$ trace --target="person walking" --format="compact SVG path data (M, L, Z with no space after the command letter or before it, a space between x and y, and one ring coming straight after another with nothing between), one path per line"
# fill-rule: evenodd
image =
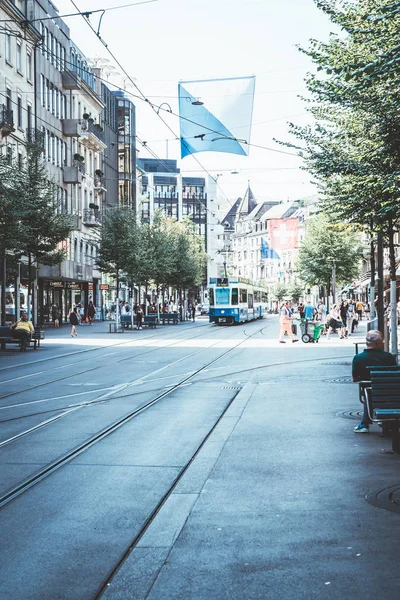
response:
M347 319L346 323L347 335L350 336L353 332L354 334L353 327L353 323L356 311L355 305L353 301L349 301L347 308Z
M348 305L347 301L342 301L339 308L340 320L342 324L340 339L347 338L347 332L346 327L347 323L348 311Z
M299 340L294 337L292 330L292 325L293 315L288 300L283 305L281 309L280 316L280 322L281 326L280 330L279 341L281 343L287 343L283 339L286 332L291 339L293 344Z
M192 319L193 323L195 321L196 311L196 306L194 302L193 302L191 310L192 314L191 317L192 315Z
M318 302L317 309L317 318L318 320L324 327L322 331L323 335L326 335L326 331L327 313L327 309L323 302L321 300Z
M96 309L92 301L89 301L87 312L87 314L89 325L92 325L94 318L94 317L96 313Z
M52 310L52 318L54 325L55 328L59 328L59 322L61 314L60 310L57 305L53 305Z
M77 336L76 326L80 323L80 316L78 311L78 307L74 307L71 311L69 315L69 320L71 324L71 337Z
M143 315L144 315L142 307L139 305L138 304L136 311L137 330L142 330L143 320Z
M362 352L354 356L352 363L352 376L353 382L366 381L370 381L371 379L369 367L378 366L393 366L397 365L397 361L393 355L384 351L383 336L381 332L377 330L370 330L366 336L366 349ZM371 423L368 413L367 398L363 393L364 405L364 409L363 418L360 424L354 428L354 432L359 433L369 433L369 426Z
M359 321L363 320L362 319L363 308L363 304L361 300L358 300L356 304L356 309L359 317Z

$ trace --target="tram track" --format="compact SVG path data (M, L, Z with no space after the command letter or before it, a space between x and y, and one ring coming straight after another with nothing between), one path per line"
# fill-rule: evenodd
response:
M113 395L116 385L109 388L102 388L102 392L110 390L109 394L105 396L103 395L93 400L89 400L76 405L68 405L68 406L52 410L52 412L61 411L62 414L60 414L43 422L0 443L0 448L40 429L45 426L50 425L61 418L69 416L73 412L78 409L92 406L101 402L125 398L127 395L108 397ZM180 363L194 356L199 353L204 351L203 348L175 361L160 369L162 371L172 366ZM132 381L119 387L119 389L126 389L139 383L141 378ZM129 398L141 394L144 392L139 392L136 394L129 394ZM21 415L18 420L26 419L26 415ZM219 341L215 344L208 347L207 350L220 343ZM158 390L147 390L147 392L153 392ZM0 410L4 410L7 407L0 407ZM207 368L208 364L201 368L203 369ZM175 384L171 384L171 388L172 390ZM29 416L36 416L36 414L34 413ZM243 339L239 344L243 343ZM142 378L142 383L145 383ZM18 406L17 404L12 407ZM253 335L256 335L256 331ZM231 352L233 349L229 349ZM53 399L49 399L51 402Z
M242 338L234 347L229 348L213 359L197 369L163 392L147 402L131 411L75 447L59 457L3 494L0 498L0 509L10 502L15 499L35 485L71 461L83 452L110 435L127 423L179 388L183 387L190 380L203 371L235 350L247 340ZM75 411L101 401L111 400L113 395L136 384L136 379L120 386L119 389L114 389L107 393L95 399L75 408ZM1 445L6 445L40 428L40 425L26 431L25 434L23 432L9 440L5 440ZM173 364L177 364L191 358L205 349L201 349L193 353L163 367L160 371L170 367ZM70 412L58 417L58 420L70 414ZM57 420L57 418L52 418L49 424ZM214 345L220 344L219 339ZM210 350L208 346L205 350Z
M134 353L117 360L104 363L100 365L96 365L91 368L86 368L80 371L75 371L63 377L59 377L45 382L43 382L24 388L18 390L14 390L0 396L0 401L13 396L24 393L72 378L99 370L134 359L139 355L141 357L153 352L159 348L151 347L148 351L144 351L141 349L138 353L137 349ZM26 375L22 378L32 378L39 374L43 375L49 372L54 372L54 370L63 369L76 365L76 363L70 363L67 365L63 365L37 373ZM15 378L8 380L0 381L0 385L4 385L19 380L19 378ZM170 344L166 344L161 348L169 348L181 343L181 339ZM196 339L204 337L205 333L201 332L199 335L191 337L191 339ZM132 340L125 343L128 344L132 342Z
M56 466L58 468L71 461L83 451L113 432L122 425L152 406L159 401L177 389L184 386L187 382L219 360L236 349L246 340L242 340L232 348L229 349L205 365L204 365L175 384L168 386L169 389L158 395L153 399L129 413L76 448L46 467L43 471L27 480L26 487L25 484L21 484L24 488L21 493L54 471ZM0 443L0 448L16 440L45 426L53 423L61 418L65 417L79 409L93 405L128 397L126 394L120 396L106 397L102 396L94 400L76 405L69 406L45 412L53 412L56 410L65 410L65 412L50 419L11 438ZM0 508L9 501L14 498L14 493L11 491L0 497ZM263 368L273 368L282 364L276 363L243 370L238 372L245 372L254 371ZM316 360L321 361L328 360L333 357L322 357L319 359L308 359L296 361L292 361L292 364L301 364ZM210 381L222 377L219 375L214 377L208 377L200 381ZM153 393L165 387L147 390L147 392ZM125 389L134 384L134 381L123 385ZM236 371L233 373L224 373L224 377L239 373ZM140 395L144 392L139 392L129 395L129 397ZM188 358L184 356L179 362ZM16 492L21 488L17 485ZM28 416L37 416L37 413ZM283 381L287 377L282 377Z
M8 371L12 371L50 361L76 356L93 352L104 349L104 345L98 346L57 355L26 362L15 365L11 365L4 367L0 367L0 373ZM127 345L131 343L133 339L131 339L120 342L108 344L106 348L112 348ZM160 331L164 331L163 329L159 329L156 334L148 335L141 340L147 340L156 337ZM185 331L188 329L193 329L196 327L192 325L185 325Z

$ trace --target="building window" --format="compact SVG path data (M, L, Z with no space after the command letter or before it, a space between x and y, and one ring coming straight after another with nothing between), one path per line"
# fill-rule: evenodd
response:
M32 106L33 105L29 104L27 106L27 128L30 135L32 128Z
M18 40L17 39L16 52L16 63L17 71L21 73L22 73L22 45L20 41Z
M12 61L12 54L11 37L10 32L7 31L6 34L6 50L5 54L6 62L7 60L10 64Z
M7 110L12 110L12 95L11 88L7 86L6 91L6 106Z
M32 80L32 54L29 52L27 52L27 79L30 83Z
M20 94L18 94L17 103L17 124L19 128L22 128L22 98Z
M9 144L7 147L6 156L7 163L10 167L12 164L12 157L13 153L12 148Z
M23 156L21 151L18 151L18 166L19 170L21 170L23 166Z
M46 105L46 94L45 79L42 73L40 76L40 84L41 100L41 104L44 108Z

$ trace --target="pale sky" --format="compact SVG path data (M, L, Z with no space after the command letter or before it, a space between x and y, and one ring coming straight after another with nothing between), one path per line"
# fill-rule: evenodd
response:
M301 126L311 120L297 96L305 91L304 76L311 67L309 59L297 50L296 43L306 47L310 38L326 40L333 26L312 0L159 0L155 2L107 12L102 19L101 36L146 97L156 104L166 102L178 113L177 89L179 80L205 79L256 75L256 86L251 143L282 151L292 151L274 143L273 138L289 140L287 122L292 121ZM251 147L249 157L207 152L195 154L198 161L214 176L220 172L219 183L221 190L231 201L244 194L249 180L256 199L290 200L317 193L307 173L298 169L302 162L299 158ZM137 136L144 140L158 157L164 158L177 159L183 173L203 177L204 173L191 155L180 161L180 144L145 102L133 99L137 110ZM65 18L71 30L72 38L86 56L108 59L107 65L113 65L113 59L81 17ZM81 11L129 4L130 0L75 0ZM76 12L70 0L55 1L61 15ZM179 138L179 119L163 111L164 118ZM123 86L123 75L117 77L114 70L109 81ZM152 156L139 143L140 157ZM97 30L98 15L93 15L90 21ZM126 91L139 94L131 85ZM236 176L230 171L240 171Z

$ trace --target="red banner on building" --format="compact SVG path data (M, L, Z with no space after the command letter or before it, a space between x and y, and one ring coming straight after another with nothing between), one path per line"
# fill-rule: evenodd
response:
M268 230L271 249L278 251L281 250L286 250L295 249L298 245L298 218L288 218L286 219L272 219L268 220Z

